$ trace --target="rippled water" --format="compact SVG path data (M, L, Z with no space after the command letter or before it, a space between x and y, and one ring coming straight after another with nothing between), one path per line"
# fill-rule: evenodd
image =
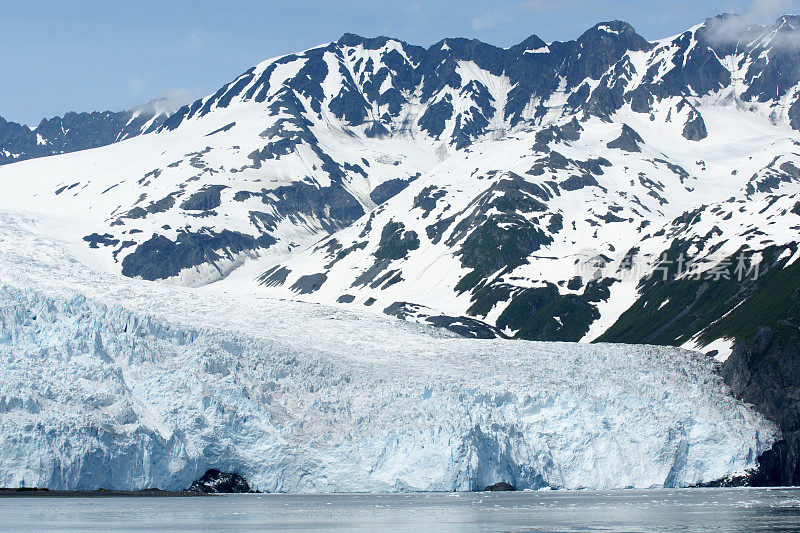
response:
M565 491L504 493L480 493L308 495L269 494L163 498L153 497L83 498L0 498L0 529L20 531L82 530L86 531L119 530L158 531L171 530L248 531L252 530L419 531L512 531L795 531L800 530L800 489L689 489L683 490Z

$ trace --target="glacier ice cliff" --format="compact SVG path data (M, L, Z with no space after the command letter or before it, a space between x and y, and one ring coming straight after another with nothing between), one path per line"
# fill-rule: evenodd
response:
M716 479L751 468L776 437L774 426L730 395L711 359L694 352L669 347L461 339L440 330L336 308L155 284L89 271L56 242L36 236L36 221L0 212L0 486L34 485L65 489L185 488L210 467L241 474L261 491L320 491L475 490L502 480L522 488L597 488L680 486Z

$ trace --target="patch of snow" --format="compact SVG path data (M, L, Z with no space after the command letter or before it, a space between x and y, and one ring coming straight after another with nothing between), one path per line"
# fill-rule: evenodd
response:
M550 52L550 50L548 46L545 46L534 49L529 49L524 51L524 54L545 54Z
M596 28L600 31L605 31L603 32L619 35L621 31L612 29L610 26L606 25L601 25Z

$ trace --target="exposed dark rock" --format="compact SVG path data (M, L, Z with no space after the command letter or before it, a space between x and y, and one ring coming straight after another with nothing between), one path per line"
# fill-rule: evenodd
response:
M368 115L368 111L370 107L369 103L365 100L364 96L352 79L352 77L344 64L339 64L339 72L343 79L338 95L331 100L329 107L333 114L350 126L355 126L363 124Z
M529 221L519 214L504 214L492 216L486 219L482 211L478 211L458 224L447 243L451 246L467 232L471 224L478 223L482 219L486 220L466 235L456 255L460 257L463 267L472 268L472 272L460 280L455 289L461 292L471 289L477 285L481 279L503 268L509 270L526 263L529 255L545 245L552 243L553 239L534 223Z
M800 130L800 98L797 98L794 102L789 109L788 113L790 120L790 124L792 128L796 130Z
M94 232L93 234L83 237L83 240L89 243L90 248L99 248L99 245L108 246L115 246L119 244L119 240L114 238L114 236L110 234L106 234L100 235Z
M259 282L267 286L280 286L285 283L291 270L278 264L265 272L258 278Z
M419 208L423 210L423 218L426 218L436 207L438 199L446 195L446 191L435 186L431 185L426 187L419 192L413 201L412 208Z
M666 165L669 169L671 171L678 176L681 184L691 177L689 173L681 166L662 159L657 158L653 160L654 162ZM663 185L659 185L658 188L659 190L663 190ZM644 178L639 178L642 183L644 186ZM654 182L650 181L651 185Z
M568 141L576 141L580 139L580 134L583 130L583 128L574 116L571 121L565 125L561 127L561 132L564 139Z
M392 260L387 258L381 258L383 259L378 259L367 269L356 277L350 287L362 287L371 284L373 284L377 277L384 272L391 263Z
M332 268L335 264L343 259L356 250L360 250L366 248L368 242L364 241L355 243L348 247L339 249L332 258L330 262L325 265L325 268L328 269Z
M461 149L470 145L476 138L485 133L496 110L492 104L494 100L489 91L482 83L472 80L460 90L460 97L467 97L475 104L466 111L457 115L452 136L451 144L455 144L456 149Z
M779 168L791 178L796 181L800 181L800 170L795 165L790 162L784 162Z
M471 232L461 245L456 255L460 256L462 265L474 271L461 280L456 288L460 291L469 290L477 284L479 280L503 268L511 269L526 263L529 255L543 246L552 243L553 239L537 226L518 215L505 215L490 218Z
M784 96L795 87L800 80L800 68L797 61L797 46L798 32L796 28L800 28L800 18L796 15L786 15L779 18L774 24L767 28L761 28L771 34L771 38L756 42L749 51L749 66L744 78L748 88L742 95L743 100L754 100L765 102Z
M119 218L138 219L145 218L147 215L147 210L138 206L131 209Z
M486 486L483 491L496 492L500 492L517 491L518 489L512 484L502 481Z
M531 175L539 176L544 174L547 169L551 171L567 169L571 161L557 151L551 151L547 156L541 159L536 163L532 167L527 173Z
M545 145L555 141L577 141L580 137L580 133L584 130L574 116L571 121L563 126L552 125L542 130L538 131L535 135L535 143Z
M702 116L698 113L694 113L687 121L682 132L682 136L687 139L693 141L698 141L707 137L708 133Z
M267 247L275 243L275 239L267 234L257 238L250 235L224 230L218 233L208 230L195 233L180 231L175 241L157 234L138 246L135 251L125 257L122 262L122 275L130 277L140 277L146 280L164 279L178 275L182 270L206 263L216 265L221 259L232 259L234 254Z
M379 259L388 259L392 260L405 258L409 251L415 250L419 248L420 244L418 236L415 231L405 231L403 223L390 221L384 227L381 234L379 245L373 255Z
M444 328L465 338L490 339L501 336L495 327L474 318L465 316L455 317L435 314L430 315L436 311L421 305L407 302L395 302L382 311L388 315L403 319L424 317L425 322L434 326Z
M634 90L626 94L626 99L630 102L631 108L634 112L641 113L649 113L651 112L654 99L652 92L644 85L640 85Z
M164 212L170 209L174 206L176 202L175 198L177 193L171 193L165 197L155 202L151 202L146 209L147 212L151 214Z
M435 103L428 106L425 112L418 121L421 130L427 131L429 135L435 138L439 138L446 126L446 121L451 118L454 110L453 106L451 102L452 98L448 93L445 98Z
M584 171L589 172L596 175L603 175L604 173L603 167L611 167L612 165L608 160L602 157L598 157L596 158L591 158L585 161L575 161L575 164Z
M272 203L281 216L288 217L303 214L315 217L326 231L332 232L353 222L364 215L363 207L345 188L337 184L325 187L320 187L303 182L299 182L291 185L279 187L268 192L278 200L266 199L264 203Z
M449 217L441 219L437 222L425 227L426 234L433 244L436 244L440 242L448 228L454 223L454 217Z
M754 337L738 342L723 366L722 373L726 382L737 397L751 405L769 419L776 423L783 434L782 439L774 444L772 448L759 457L759 468L751 477L749 484L759 486L800 485L800 329L790 322L785 321L770 327L761 327Z
M704 40L705 32L701 29L696 36L700 43L695 44L695 37L691 31L684 32L675 42L678 49L673 57L671 68L661 79L660 84L650 87L660 97L669 95L674 96L686 94L707 94L723 86L727 86L731 80L730 71L723 66L712 49ZM660 65L656 64L647 72L646 79L652 79L656 74Z
M232 122L211 132L206 135L207 137L210 136L214 135L214 134L228 131L236 125L236 122Z
M221 205L221 199L220 192L228 187L221 185L208 185L193 194L183 202L181 203L180 208L185 210L206 211L212 210Z
M198 480L194 481L187 490L190 492L195 492L209 494L236 493L252 493L256 492L250 486L246 479L239 474L222 472L216 469L209 469Z
M406 302L394 302L383 310L385 314L399 318L404 320L410 317L417 316L421 314L425 314L429 309L422 305Z
M641 152L641 149L638 144L644 142L637 132L626 124L623 124L621 135L616 139L606 144L608 148L624 150L630 152Z
M379 185L370 193L370 197L375 204L380 204L395 196L400 192L408 187L408 185L418 177L418 175L407 179L395 178L389 180Z
M563 229L563 217L559 212L551 216L550 221L547 227L548 232L552 234L557 233Z
M760 328L753 338L737 343L732 353L723 366L723 375L734 393L766 414L784 430L792 432L800 430L800 330L789 322L775 326Z
M315 292L324 284L327 279L327 274L322 273L301 276L290 288L291 290L300 294L309 294Z
M497 338L499 335L496 329L486 323L470 317L456 317L441 315L436 316L431 316L426 319L426 322L435 326L442 327L451 331L463 337L479 339L488 339Z
M581 189L585 187L594 186L599 186L599 184L593 176L586 174L588 175L574 175L559 183L560 188L566 191L573 191Z

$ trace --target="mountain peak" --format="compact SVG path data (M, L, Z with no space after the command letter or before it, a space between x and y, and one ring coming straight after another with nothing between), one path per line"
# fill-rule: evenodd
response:
M595 25L578 38L577 42L584 46L596 46L601 47L606 46L611 42L615 48L620 46L628 50L636 51L649 49L651 45L646 39L637 33L633 26L626 22L618 20L611 20L613 21L602 22Z
M385 46L390 42L405 44L397 39L385 36L365 37L348 32L342 35L336 43L340 46L353 47L358 46L362 46L366 49L373 50L379 49Z
M541 39L538 35L534 34L524 40L520 43L511 47L510 51L519 53L530 50L537 50L545 48L547 46L546 42Z
M800 29L800 15L794 14L787 14L781 16L776 20L775 25L778 26L784 26L786 25L791 26L792 29Z

